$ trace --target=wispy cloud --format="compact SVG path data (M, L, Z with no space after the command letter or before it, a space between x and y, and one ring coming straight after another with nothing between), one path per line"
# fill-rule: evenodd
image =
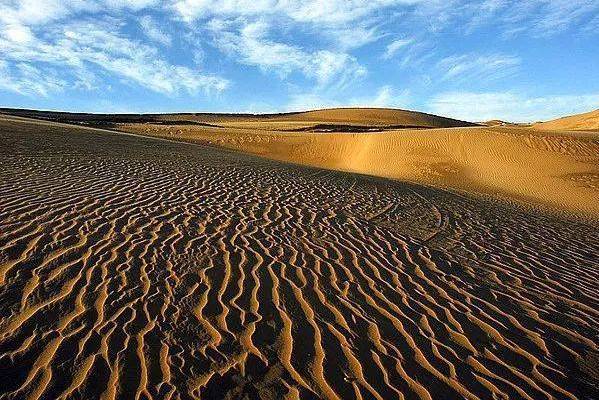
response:
M532 97L521 94L506 92L474 93L470 92L450 92L440 94L431 99L428 105L429 111L436 114L472 121L484 121L498 118L504 120L514 122L533 122L539 120L547 120L566 115L584 112L599 107L599 93L575 96L571 95L556 95L537 97Z
M385 35L380 32L378 26L371 24L372 20L365 23L359 24L354 24L351 26L341 25L343 26L331 26L327 27L319 26L313 28L312 32L316 31L317 35L322 36L329 42L333 43L337 47L343 51L357 49L367 44L378 41Z
M172 95L183 91L189 93L221 91L227 87L228 80L209 74L203 74L187 67L170 63L164 59L155 47L142 41L128 38L122 31L123 23L106 15L123 9L139 11L158 2L154 0L93 0L89 1L71 0L23 0L1 2L0 7L0 56L4 60L4 69L11 72L11 84L4 83L3 89L23 94L35 93L45 95L53 91L70 87L90 90L97 87L96 73L98 69L103 72L157 92ZM170 36L161 30L149 16L140 18L140 25L148 38L163 45L170 43ZM72 23L55 23L75 14L78 20L89 22ZM24 90L20 83L30 82L32 90ZM99 12L101 17L90 18L86 16ZM32 77L36 78L36 86L31 83Z
M429 31L439 32L447 29L470 32L475 29L487 25L492 25L503 31L506 36L521 35L526 35L539 37L556 35L568 29L584 29L591 22L588 20L599 13L599 2L592 0L481 0L477 1L461 0L444 1L418 2L413 12L406 17L425 25Z
M409 89L397 90L391 85L383 85L377 92L375 96L363 98L353 98L350 105L364 107L382 107L405 108L410 104L411 98L411 94Z
M124 10L138 11L151 6L159 5L159 0L5 0L0 3L0 25L7 25L38 26L62 19L70 15L88 15L94 13L108 14Z
M277 78L266 95L275 96L282 102L292 93L318 93L316 97L349 103L352 93L360 93L367 87L387 87L411 85L412 95L426 96L432 90L448 91L454 89L485 92L487 81L496 89L505 77L533 76L540 68L537 63L529 63L522 46L509 47L510 42L526 36L527 40L560 43L575 37L587 52L589 37L597 36L599 2L595 0L434 0L310 0L299 2L283 0L0 0L0 56L4 70L2 91L45 96L72 89L98 92L104 88L141 87L169 97L222 92L237 78L243 90L256 90L272 75ZM557 68L546 68L538 79L555 80L554 87L565 80ZM35 75L40 85L26 89L27 83ZM552 46L539 46L539 53L558 51ZM270 99L252 99L257 105ZM574 91L581 85L573 83L570 89Z
M0 39L0 53L8 64L19 65L23 63L36 66L37 70L48 70L52 68L60 68L63 75L75 83L81 81L77 77L84 76L93 81L94 74L91 66L157 92L173 95L183 91L193 94L200 91L209 92L224 90L228 84L227 80L216 76L200 73L184 66L170 64L160 56L159 51L154 47L126 37L119 32L119 27L112 22L96 21L72 24L49 31L42 38L32 35L23 40L12 38ZM19 68L13 68L16 80L28 78ZM39 73L40 82L50 79L48 74Z
M411 101L411 95L409 89L397 90L389 85L384 85L377 90L373 95L367 96L344 98L333 97L329 96L325 93L312 92L308 93L300 93L292 95L286 107L286 111L302 111L314 109L337 107L383 107L404 108L408 107Z
M161 44L167 46L171 44L172 40L171 36L162 29L155 21L151 16L146 15L140 18L140 25L144 33L149 39L153 41Z
M205 0L176 0L171 8L178 17L192 25L200 21L207 21L214 19L233 21L242 18L249 23L259 20L290 29L297 29L305 33L308 32L322 42L332 43L339 50L355 49L378 40L385 35L379 28L386 22L391 22L388 15L385 11L394 6L416 3L421 0L354 0L350 1L340 0L277 1L273 0L233 0L229 1Z
M49 73L49 71L42 71L35 67L26 63L20 63L10 66L7 62L0 60L0 90L6 90L25 95L46 97L53 93L60 92L68 84L63 80L57 77L55 73Z
M521 63L520 58L512 55L496 54L485 55L465 54L466 55L453 56L442 59L438 62L437 67L442 75L442 79L462 82L466 80L470 81L483 79L487 81L501 79L516 73Z
M26 43L30 42L34 39L34 35L29 27L21 25L7 25L4 30L4 34L8 40L17 43Z
M505 35L523 34L527 33L534 36L555 34L569 28L579 28L583 30L594 24L591 18L599 13L599 2L592 0L532 0L524 2L517 0L453 0L444 2L419 0L359 0L353 1L333 0L324 2L317 0L298 2L267 0L234 0L223 2L212 0L176 0L172 8L179 17L188 22L217 18L231 20L241 17L252 22L257 18L291 28L295 26L332 38L341 49L357 48L386 36L384 25L395 22L416 27L412 32L417 30L424 36L435 34L447 29L466 32L488 24L503 30ZM414 44L415 38L399 38L388 44L383 55L383 59L390 59L403 48L410 47L401 61L401 66L414 65L431 57L431 52L425 50L429 45L422 43ZM499 60L481 59L480 63Z
M364 75L367 71L354 58L346 53L323 50L309 52L297 46L275 41L268 37L269 24L263 20L248 23L244 21L233 24L213 19L209 26L213 34L215 44L223 51L237 57L237 61L249 65L257 66L266 71L273 71L283 76L295 71L299 71L308 77L315 79L319 85L333 84L340 87L351 80Z
M397 39L389 43L386 47L385 53L383 54L383 58L385 59L389 59L393 57L399 50L406 47L414 42L414 39L409 38L407 39Z
M573 27L584 28L589 22L589 16L593 16L599 14L599 2L592 0L534 0L523 2L511 2L509 6L502 9L503 13L499 17L499 21L507 26L506 32L509 34L520 34L528 32L535 36L551 36Z
M277 15L299 22L306 22L324 24L342 24L368 16L394 5L418 3L418 0L357 0L351 1L337 0L322 1L318 0L296 1L254 0L232 0L228 1L208 0L179 0L174 3L173 8L184 20L188 21L217 16L254 16Z

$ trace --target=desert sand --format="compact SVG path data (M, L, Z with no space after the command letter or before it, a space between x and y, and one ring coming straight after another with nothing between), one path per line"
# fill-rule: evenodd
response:
M599 218L599 133L583 132L543 131L520 126L474 126L456 121L430 116L427 120L417 114L408 119L409 112L398 113L392 119L387 110L380 114L372 113L359 127L354 121L363 116L350 109L347 124L342 125L340 110L319 111L318 117L298 115L290 115L276 120L216 121L214 126L196 125L141 123L118 123L113 127L123 131L219 146L278 160L413 182L512 201L529 206L536 206ZM326 121L336 123L329 126Z
M482 125L411 111L387 109L338 108L294 113L257 115L247 114L132 114L126 115L53 113L23 110L8 110L11 114L104 128L150 136L227 148L272 159L305 165L377 176L439 187L465 193L489 197L576 216L599 218L599 132L592 132L592 113L564 119L582 121L577 126L585 126L586 131L551 130L494 120Z
M590 112L574 115L540 123L534 124L534 128L544 130L566 130L573 131L571 130L594 131L599 131L599 109Z
M592 399L599 395L599 305L598 138L593 133L541 132L530 128L470 127L429 116L411 121L368 111L370 116L343 123L332 114L312 116L226 117L176 117L109 120L52 116L50 121L0 115L0 399L219 399L223 398L350 399ZM154 138L109 131L104 128L140 133Z
M341 125L373 128L406 127L432 128L474 126L478 124L414 111L379 108L342 108L273 114L241 114L189 113L167 114L89 114L0 108L0 113L13 116L28 117L62 122L98 125L112 125L120 123L145 123L166 125L170 124L195 125L210 127L224 127L231 128L248 126L254 129L268 129L272 127L279 127L283 130L288 130L296 126L307 128L322 125L337 126Z

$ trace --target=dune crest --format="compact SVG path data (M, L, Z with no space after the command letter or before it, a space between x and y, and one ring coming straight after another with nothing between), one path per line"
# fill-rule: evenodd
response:
M151 136L223 147L288 162L409 181L496 198L529 206L542 207L592 218L599 218L599 134L591 132L569 132L537 129L496 120L482 126L418 112L392 109L362 108L339 108L292 113L256 115L248 114L165 114L125 115L56 113L25 110L10 110L12 114L93 126Z
M345 124L384 125L399 125L418 126L430 128L455 127L474 126L476 124L435 115L412 111L396 109L374 108L335 108L329 109L317 110L285 114L272 118L273 120L288 121L298 121L325 122Z
M191 113L159 114L101 114L79 113L0 108L0 112L9 115L69 123L93 125L100 125L120 123L173 124L196 125L211 127L244 127L246 123L256 128L256 123L261 123L262 127L269 126L277 126L282 129L291 128L296 125L305 126L310 126L318 124L337 124L371 126L375 127L398 126L433 128L474 126L477 124L420 112L397 109L377 108L338 108L270 114Z
M237 129L223 129L144 124L119 124L117 129L141 134L209 144L288 162L404 180L507 200L522 204L549 208L559 212L564 211L599 219L599 134L589 133L542 131L518 127L477 127L430 129L394 129L381 132L294 132L246 127Z
M550 121L533 124L534 129L547 130L590 130L595 131L599 130L599 109L589 112L560 118Z

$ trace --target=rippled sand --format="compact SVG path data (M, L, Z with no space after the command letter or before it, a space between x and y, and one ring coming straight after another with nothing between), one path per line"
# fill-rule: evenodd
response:
M249 124L244 129L237 127L219 128L173 125L135 124L118 124L116 128L128 132L193 142L202 142L283 161L403 180L511 201L531 206L599 218L599 132L539 131L531 128L515 127L468 127L429 129L394 129L376 132L295 132L274 130L268 122L260 121Z
M102 398L106 399L281 398L445 399L458 398L596 398L599 394L599 295L599 225L399 181L290 165L208 147L56 125L1 119L0 132L0 399Z

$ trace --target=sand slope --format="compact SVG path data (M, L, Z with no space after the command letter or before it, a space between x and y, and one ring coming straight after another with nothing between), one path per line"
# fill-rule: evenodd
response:
M285 164L218 149L55 125L0 119L0 374L0 399L124 399L325 398L329 399L596 398L598 394L599 299L597 295L599 240L597 224L578 222L435 189L378 178Z
M539 206L599 219L599 133L569 133L562 131L539 130L517 125L481 126L418 112L389 109L363 108L340 108L295 113L259 115L237 114L169 114L118 115L54 113L26 110L3 110L13 114L102 127L140 134L224 147L283 161L410 181L514 201L526 205ZM585 121L596 119L596 112L586 114ZM577 116L577 121L583 121L582 116Z
M599 134L543 131L517 127L476 127L431 129L427 130L409 129L356 133L283 132L265 128L261 121L253 127L221 129L206 127L141 124L117 124L116 129L148 135L205 143L230 148L279 160L416 182L501 198L529 205L546 207L599 218Z
M590 112L569 116L550 121L534 124L534 129L549 130L599 130L599 109Z
M476 124L414 111L378 108L340 108L276 114L239 114L205 113L151 114L98 114L55 112L0 108L0 113L18 116L71 123L84 123L90 125L111 125L115 123L179 123L185 125L194 125L220 127L242 127L249 126L253 128L262 129L266 127L274 127L282 130L319 125L330 125L334 126L347 125L356 125L375 128L404 126L408 127L431 128L474 126Z
M410 181L514 201L526 205L539 206L599 219L599 134L541 130L519 125L482 126L417 112L389 109L341 108L294 113L262 115L234 114L171 114L115 115L55 113L24 110L4 110L13 114L102 127L128 132L224 147L289 162ZM591 120L596 113L588 113L586 120ZM494 125L503 121L490 121Z
M321 122L354 124L371 125L397 125L418 126L432 128L467 126L476 125L471 123L424 113L412 111L393 109L371 108L338 108L334 109L317 110L278 116L271 119L283 121L298 121Z
M480 123L480 125L482 125L490 127L496 127L500 126L507 127L529 127L530 125L531 124L521 123L516 123L500 120L494 119L496 120L491 120Z

